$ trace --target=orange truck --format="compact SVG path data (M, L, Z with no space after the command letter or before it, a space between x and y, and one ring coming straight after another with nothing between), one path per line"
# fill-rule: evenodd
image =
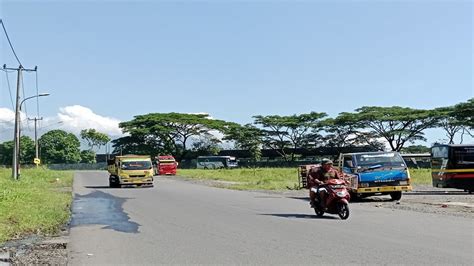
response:
M176 175L177 168L178 164L175 159L172 155L162 155L155 157L156 159L156 165L155 174L158 175Z

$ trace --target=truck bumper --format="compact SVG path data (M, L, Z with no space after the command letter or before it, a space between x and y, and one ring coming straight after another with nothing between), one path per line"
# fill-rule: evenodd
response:
M410 185L406 185L408 186L392 186L374 187L370 187L354 189L353 188L353 192L358 193L385 193L403 191L410 191L412 190L412 186Z
M153 179L149 178L145 178L147 179L121 179L120 182L121 185L136 185L149 184L153 184Z

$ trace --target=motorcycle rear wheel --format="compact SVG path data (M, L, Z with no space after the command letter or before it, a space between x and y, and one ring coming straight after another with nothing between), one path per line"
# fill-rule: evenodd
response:
M344 220L348 218L350 213L348 204L346 203L338 203L337 208L339 217Z

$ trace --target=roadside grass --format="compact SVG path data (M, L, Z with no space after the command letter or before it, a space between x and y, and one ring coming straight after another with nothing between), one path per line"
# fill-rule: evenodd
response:
M31 234L51 235L59 232L61 228L68 222L70 215L70 207L72 200L72 195L71 191L73 176L73 171L54 171L41 168L35 169L22 169L20 178L17 182L11 178L11 169L0 169L0 244L10 239L14 239Z
M236 169L219 169L215 170L193 169L178 169L178 175L193 179L206 180L225 181L222 186L233 189L242 190L275 190L298 189L298 183L297 168L238 168Z
M189 178L202 180L225 181L221 183L216 183L216 186L240 190L275 190L298 189L298 179L297 168L239 168L237 169L219 169L215 170L195 169L179 169L177 174ZM431 184L431 169L410 169L411 181L413 185L427 185Z
M412 168L411 170L410 168L411 181L413 185L430 185L432 184L431 169L420 169Z

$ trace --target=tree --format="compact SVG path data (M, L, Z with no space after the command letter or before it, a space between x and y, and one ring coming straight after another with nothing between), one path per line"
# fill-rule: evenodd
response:
M124 133L129 133L128 144L131 145L131 140L140 139L146 142L152 142L156 145L155 147L159 149L163 148L172 150L172 154L180 160L184 157L188 149L187 145L190 138L208 137L212 137L211 130L221 131L227 126L227 122L219 120L212 119L206 114L193 114L171 113L151 113L149 114L135 116L133 120L120 123L119 126L123 129ZM115 141L114 147L117 147L117 141ZM141 144L135 143L135 148Z
M437 126L439 118L434 111L414 109L395 106L391 107L372 107L363 107L355 110L358 113L341 113L337 118L346 119L355 122L358 129L369 129L370 136L377 138L382 138L386 140L393 151L400 151L407 142L412 143L417 140L425 140L423 130Z
M81 138L88 142L88 147L89 145L91 152L94 148L95 147L100 148L101 146L106 144L110 141L110 137L103 133L99 132L94 129L83 129L85 130L81 130L80 134Z
M219 145L221 142L220 140L214 137L208 138L203 137L196 141L192 144L192 151L198 155L196 156L216 155L220 152L221 148Z
M422 153L430 153L431 151L432 150L428 147L423 145L410 145L412 146L404 147L401 149L401 153L415 153L413 154Z
M448 139L448 144L454 144L454 139L457 133L462 133L465 131L465 127L462 122L457 119L454 114L454 107L443 107L434 109L435 115L439 118L438 123L438 127L441 127L445 132L445 134Z
M38 142L41 148L41 152L43 161L47 164L56 163L77 163L81 161L80 148L80 143L78 139L74 134L66 132L62 130L52 130L42 135Z
M94 151L90 150L82 150L80 153L81 159L80 163L96 163L96 153Z
M259 161L261 158L261 148L263 141L263 131L250 124L242 125L234 123L229 125L225 131L225 135L224 140L230 140L235 142L235 146L240 149L249 150L251 157L252 161Z
M26 136L20 136L20 147L19 160L20 164L32 164L35 156L35 146L34 142L30 137ZM0 165L12 165L13 151L14 141L8 141L0 144Z
M471 98L466 102L458 104L453 107L452 117L456 119L459 124L463 126L463 132L461 135L461 139L465 131L467 133L472 137L474 137L474 98Z
M357 129L357 124L354 119L348 116L342 116L335 119L331 118L322 121L322 125L324 126L324 131L328 133L320 139L322 139L322 144L323 146L336 148L339 154L344 148L349 147L353 147L367 145L371 147L376 150L384 150L384 145L379 141L376 138L372 133L359 131Z
M288 116L282 116L274 115L264 116L260 115L254 116L254 124L262 126L264 135L263 141L263 145L275 150L287 161L289 160L294 161L295 157L294 149L307 147L310 142L319 138L319 135L310 131L320 127L320 119L327 115L324 113L320 113L312 112L308 114L304 114ZM287 148L291 148L294 150L287 156L285 149Z

